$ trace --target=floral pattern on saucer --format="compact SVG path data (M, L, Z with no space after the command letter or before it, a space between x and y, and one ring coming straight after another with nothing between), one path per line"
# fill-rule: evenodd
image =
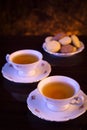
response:
M77 118L78 117L84 113L86 111L87 107L87 97L81 90L80 93L82 95L83 95L85 100L83 105L81 106L70 105L70 106L67 110L60 112L56 112L49 110L49 109L46 104L46 103L42 98L37 89L36 89L30 93L27 99L27 106L30 111L36 116L42 119L50 121L54 121L59 122L66 121Z
M46 61L42 60L41 64L39 65L35 71L36 71L35 75L31 76L27 76L25 77L19 76L18 71L13 68L13 66L7 63L2 67L2 73L3 77L11 81L21 83L31 83L36 82L40 80L41 80L49 75L51 71L51 65Z

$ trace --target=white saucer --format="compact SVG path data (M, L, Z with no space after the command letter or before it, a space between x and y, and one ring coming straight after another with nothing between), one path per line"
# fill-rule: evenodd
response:
M42 47L46 52L55 56L62 57L68 57L79 53L82 52L85 47L83 43L81 41L81 46L76 52L68 53L56 53L58 52L55 53L51 52L46 49L46 43L44 42L42 46Z
M2 73L3 77L4 77L9 80L14 82L23 83L31 83L36 82L40 80L41 80L49 75L51 71L51 67L49 63L43 60L42 61L40 65L39 65L35 71L36 71L35 75L31 76L24 77L20 76L19 77L18 71L13 68L12 65L11 65L7 63L2 67Z
M58 122L67 121L78 117L84 113L86 111L87 107L87 97L82 91L80 92L82 96L83 95L85 99L85 100L83 105L79 107L80 106L70 105L70 106L67 110L60 112L54 112L48 109L47 105L46 104L43 100L37 89L35 89L35 90L31 92L27 98L27 106L28 108L33 114L42 119L50 121L54 121Z

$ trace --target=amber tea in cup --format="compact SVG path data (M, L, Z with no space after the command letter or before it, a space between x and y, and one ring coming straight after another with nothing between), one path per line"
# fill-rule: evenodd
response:
M66 76L61 76L58 75L54 76L50 76L42 80L38 83L37 88L42 97L43 101L45 101L48 108L53 111L63 111L67 109L69 109L67 108L71 105L82 105L84 101L84 98L83 97L79 95L80 90L80 86L78 82L71 78Z
M73 96L75 91L73 87L67 83L59 82L51 82L53 83L48 83L45 85L44 86L42 89L42 93L47 97L55 99L64 99L69 98Z
M17 70L19 75L21 76L25 76L23 77L28 76L34 76L36 72L37 71L35 71L38 66L42 60L43 56L42 53L36 50L29 49L25 49L23 50L19 50L14 52L10 54L7 54L6 57L7 62L13 66L15 70L16 69Z
M13 62L17 64L31 64L38 61L39 60L37 56L32 54L20 54L16 56L15 55L12 59L12 63Z

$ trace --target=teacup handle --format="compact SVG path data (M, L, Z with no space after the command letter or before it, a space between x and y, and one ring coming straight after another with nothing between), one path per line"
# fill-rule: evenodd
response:
M10 55L8 53L6 56L6 60L9 64L10 63L9 58Z
M78 97L74 97L71 101L70 104L72 105L76 105L80 106L83 105L84 101L84 97L82 96L76 96Z

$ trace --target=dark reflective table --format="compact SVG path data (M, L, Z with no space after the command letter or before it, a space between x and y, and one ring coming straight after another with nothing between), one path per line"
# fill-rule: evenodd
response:
M35 116L28 110L26 102L27 97L30 92L34 90L37 86L38 82L32 83L15 83L4 78L0 72L0 130L4 130L7 129L12 130L16 129L15 130L21 129L19 130L36 130L34 129L42 130L40 129L49 130L47 129L54 130L85 130L87 126L87 112L86 112L77 118L64 122L54 122L43 120ZM14 51L22 49L32 49L39 50L43 55L43 59L47 61L51 64L52 70L50 74L51 75L64 75L73 78L78 81L81 87L82 91L86 94L87 94L87 36L79 36L80 40L84 43L85 47L85 49L80 53L76 55L69 57L65 58L61 58L53 56L47 53L42 49L42 45L46 36L46 35L42 36L35 36L21 37L23 36L0 37L0 44L2 45L0 48L0 69L1 71L2 67L6 62L5 57L7 53L9 54L13 52Z

